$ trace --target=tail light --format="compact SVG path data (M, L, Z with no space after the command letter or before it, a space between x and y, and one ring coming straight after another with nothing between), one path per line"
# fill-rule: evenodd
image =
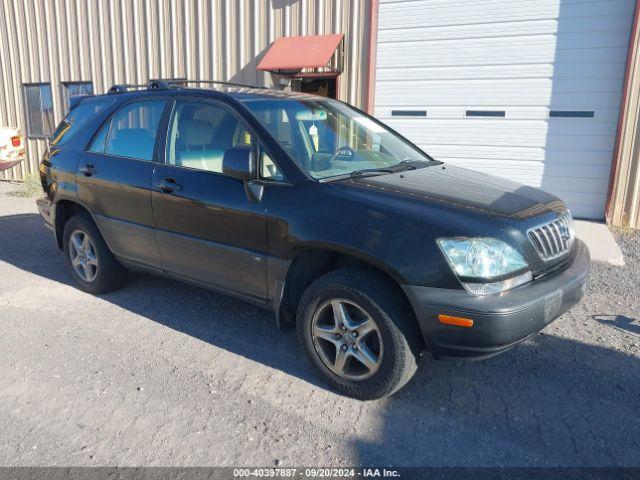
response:
M20 147L21 143L21 136L18 135L16 136L11 137L11 143L13 147Z

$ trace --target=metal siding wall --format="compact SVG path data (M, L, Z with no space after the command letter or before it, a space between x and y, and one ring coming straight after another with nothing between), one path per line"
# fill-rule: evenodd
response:
M271 85L271 74L256 71L257 62L275 39L281 36L345 33L343 71L339 79L338 98L360 107L366 107L370 0L44 0L0 0L0 126L19 126L26 136L25 109L22 96L22 83L51 82L56 124L63 115L61 81L92 81L95 93L103 93L114 83L145 83L151 78L182 78L209 80L224 80L261 85ZM0 178L20 179L28 172L35 172L45 148L44 140L27 140L27 162L0 174Z

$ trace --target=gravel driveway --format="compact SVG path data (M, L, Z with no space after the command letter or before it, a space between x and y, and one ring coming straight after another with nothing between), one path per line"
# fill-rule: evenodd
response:
M640 234L620 237L627 264L624 268L594 264L586 297L581 304L546 328L543 333L502 356L476 363L433 362L424 357L422 368L408 387L389 400L363 403L329 392L307 363L292 331L278 332L270 313L214 293L153 276L134 274L121 291L96 298L76 290L50 232L43 227L32 200L5 195L16 186L0 182L0 439L0 465L278 465L513 466L640 465Z

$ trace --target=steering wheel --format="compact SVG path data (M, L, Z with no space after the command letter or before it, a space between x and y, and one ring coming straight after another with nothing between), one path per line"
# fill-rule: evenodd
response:
M343 146L338 148L330 159L328 163L330 163L334 161L342 152L346 152L350 153L352 159L355 154L355 150L348 146Z

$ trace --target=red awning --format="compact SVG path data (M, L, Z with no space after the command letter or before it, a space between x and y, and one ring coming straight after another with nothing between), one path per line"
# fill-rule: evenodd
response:
M279 70L295 71L305 68L321 68L327 66L345 34L333 34L331 35L280 37L274 42L260 62L257 69L270 71Z

